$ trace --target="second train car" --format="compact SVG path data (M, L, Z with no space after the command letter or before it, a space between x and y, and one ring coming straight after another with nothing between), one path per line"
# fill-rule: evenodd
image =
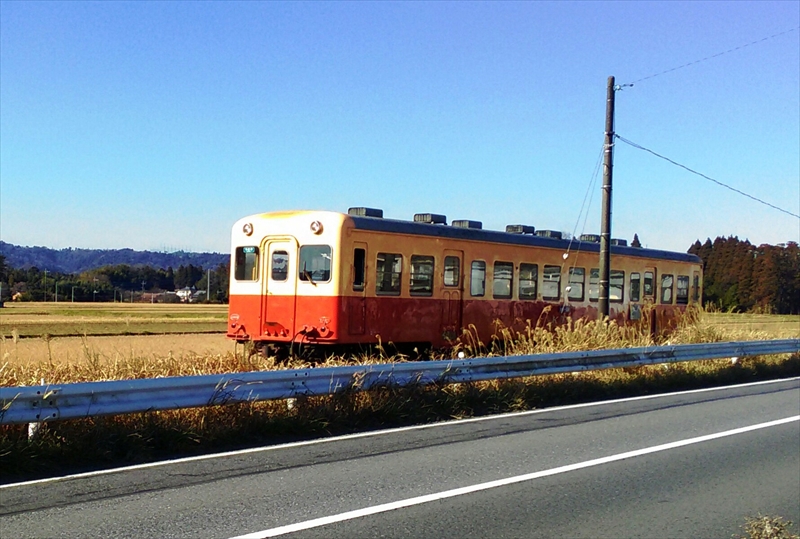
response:
M484 230L479 221L454 221L449 225L441 214L416 214L413 221L385 219L380 209L351 208L347 214L327 211L291 211L259 214L240 219L233 227L227 336L241 342L252 341L259 350L268 346L287 347L293 344L323 346L387 344L444 347L454 344L466 327L485 344L491 341L499 325L520 330L526 323L556 318L596 318L599 287L599 236L585 235L579 240L563 240L560 233L521 225L509 225L505 232ZM698 302L702 292L702 261L694 255L627 246L624 241L612 240L610 280L610 317L622 323L650 323L655 331L692 303Z

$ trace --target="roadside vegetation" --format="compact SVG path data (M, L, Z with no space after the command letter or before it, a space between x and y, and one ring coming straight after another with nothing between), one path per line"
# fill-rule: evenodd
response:
M756 517L748 517L745 524L742 527L746 535L734 535L734 539L800 539L799 535L792 533L793 523L778 516L768 516L760 515Z
M84 419L44 424L30 440L27 425L0 426L0 482L92 469L255 445L382 428L676 390L754 381L800 374L800 357L772 356L736 360L720 360L553 375L510 380L403 388L385 388L367 392L349 391L340 395ZM0 386L40 385L41 380L51 383L157 377L306 367L312 366L307 360L293 358L283 364L225 340L224 335L157 335L111 338L90 336L59 338L47 335L25 339L13 336L3 336L3 357L0 367ZM523 354L655 345L647 331L589 321L553 328L532 326L518 335L499 330L504 354ZM711 313L693 311L668 338L672 344L800 337L800 317L791 317L776 324L757 319L763 330ZM401 361L406 357L381 355L380 350L374 355L325 358L316 366ZM442 356L498 354L500 349L484 348L466 332L461 345ZM138 339L109 352L98 340ZM23 347L39 342L41 357L20 354ZM67 341L71 347L57 348L58 341ZM199 340L209 339L206 349ZM182 348L175 343L183 338Z

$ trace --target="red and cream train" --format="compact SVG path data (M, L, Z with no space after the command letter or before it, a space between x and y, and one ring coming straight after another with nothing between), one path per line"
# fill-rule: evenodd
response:
M466 327L487 344L500 325L520 329L527 323L546 319L593 317L597 316L599 237L587 235L572 241L562 239L559 232L535 230L531 226L509 225L506 232L483 230L479 221L454 221L448 226L443 215L419 214L411 221L384 219L381 210L352 207L347 214L324 211L293 211L258 214L241 219L233 226L228 327L227 336L241 342L251 341L259 348L294 344L326 346L386 343L443 346L452 345ZM702 262L694 255L626 246L624 241L612 240L610 282L610 317L621 322L648 320L654 330L701 297Z

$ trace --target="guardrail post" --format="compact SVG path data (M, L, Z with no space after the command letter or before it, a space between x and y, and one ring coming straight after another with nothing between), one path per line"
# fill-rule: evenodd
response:
M28 423L28 441L30 442L34 440L37 436L42 426L42 421L37 421L39 422L34 422ZM45 379L42 377L40 385L45 386Z

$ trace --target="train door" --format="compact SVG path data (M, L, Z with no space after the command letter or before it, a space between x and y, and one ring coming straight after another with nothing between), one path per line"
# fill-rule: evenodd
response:
M640 321L642 316L641 310L642 294L642 274L639 270L634 272L630 272L629 277L628 300L628 320L633 321Z
M700 270L693 270L691 303L698 305L702 304L701 303L701 287Z
M367 244L363 242L354 242L353 248L350 284L352 288L352 292L349 291L347 300L348 330L351 335L363 335L365 331L366 307L366 281L367 269L366 265L367 257Z
M650 331L652 335L656 335L658 326L656 304L656 288L657 271L655 267L650 266L645 268L643 276L642 291L643 303L646 307L646 311L649 317Z
M268 255L264 258L265 274L262 297L262 315L263 325L262 332L266 337L293 338L295 334L296 294L297 286L297 265L298 243L294 237L269 237L265 239L262 251Z
M463 251L458 250L445 250L443 263L442 324L442 335L445 340L453 340L460 335L462 324L462 316L463 266Z

